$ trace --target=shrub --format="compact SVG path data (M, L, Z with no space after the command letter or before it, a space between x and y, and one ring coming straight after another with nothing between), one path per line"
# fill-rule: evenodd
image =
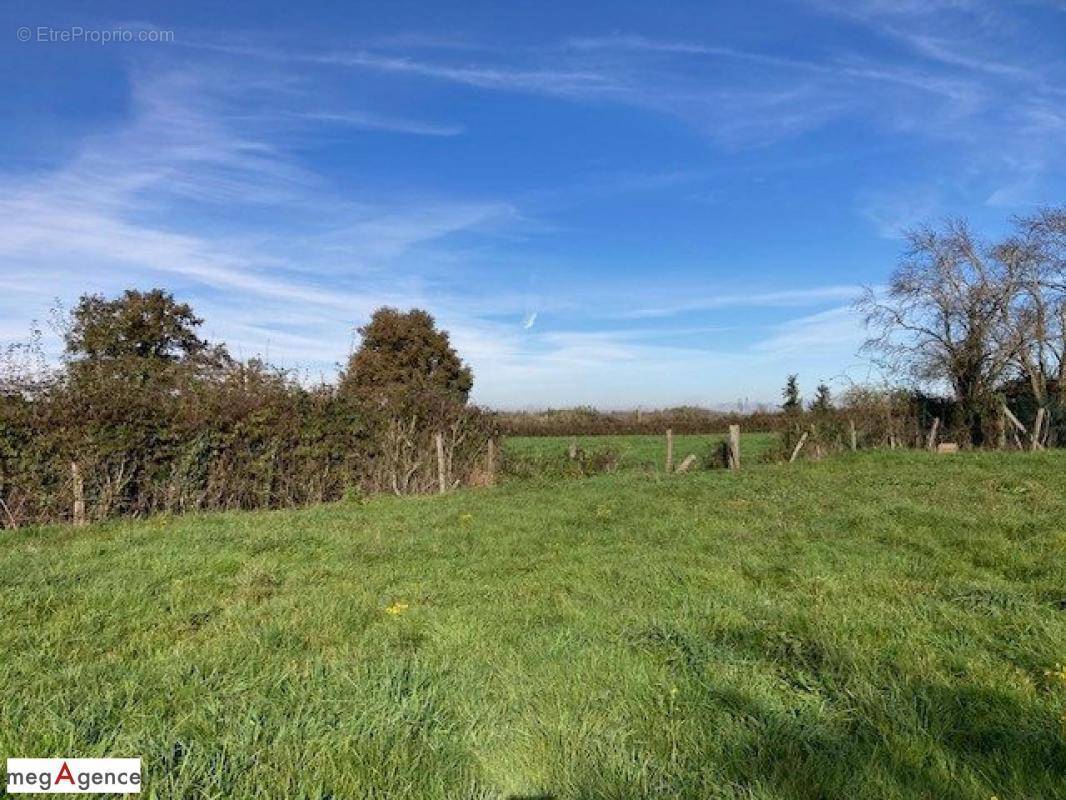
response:
M10 350L0 367L0 521L7 526L71 520L79 473L87 519L206 509L240 509L282 507L339 499L347 494L378 491L419 492L437 488L436 432L442 433L448 485L477 480L487 438L494 433L494 418L465 404L472 377L425 312L380 311L363 331L366 340L340 386L304 386L288 373L255 359L240 363L198 337L199 317L164 291L130 292L114 300L93 296L81 299L68 320L65 359L58 370L27 369L26 348ZM379 335L382 319L402 335L391 343Z

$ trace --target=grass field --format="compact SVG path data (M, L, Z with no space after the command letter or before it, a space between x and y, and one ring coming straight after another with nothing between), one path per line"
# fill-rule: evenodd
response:
M590 452L611 450L620 455L620 468L657 469L662 470L665 462L666 442L665 435L623 435L524 437L511 437L505 440L506 453L543 458L566 454L572 438L577 438L578 446ZM678 435L674 437L674 460L676 465L689 454L695 454L701 464L706 463L715 445L725 441L725 434L710 435ZM741 435L741 463L757 460L777 443L777 434L758 432Z
M145 797L468 798L974 798L1066 798L1066 673L1055 665L1066 661L1066 453L933 455L893 452L850 455L814 463L660 477L631 472L554 484L516 482L439 497L385 498L286 512L221 514L5 533L0 556L0 618L3 622L0 711L0 756L141 756L145 765Z

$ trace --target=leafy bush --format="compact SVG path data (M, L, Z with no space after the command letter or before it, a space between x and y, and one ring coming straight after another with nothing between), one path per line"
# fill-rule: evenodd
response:
M26 366L42 360L26 357L26 348L9 350L0 373L0 519L5 526L71 520L80 481L87 519L206 509L275 508L339 499L354 492L394 491L400 493L427 491L438 486L435 434L442 433L448 485L478 481L487 440L494 430L491 416L465 404L471 376L451 349L449 363L460 376L459 384L431 392L442 359L418 360L410 337L387 350L408 370L399 380L371 384L388 392L384 397L322 385L306 387L289 374L257 360L239 363L195 335L201 320L165 292L129 292L114 300L85 297L71 314L62 368L51 371ZM447 335L434 331L436 343L447 347ZM433 325L423 311L408 315ZM376 360L387 369L388 356Z

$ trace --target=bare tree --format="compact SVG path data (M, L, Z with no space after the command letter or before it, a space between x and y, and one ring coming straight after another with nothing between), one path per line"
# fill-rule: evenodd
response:
M871 334L863 349L877 355L882 364L902 374L908 374L920 385L933 386L944 382L952 388L974 445L983 443L983 421L995 391L1011 365L1016 340L1009 332L1014 277L992 249L977 242L963 221L951 221L938 231L925 226L908 234L909 248L883 293L868 288L858 303Z
M1027 379L1038 406L1045 407L1053 400L1060 406L1066 398L1066 207L1047 211L1016 221L1017 233L995 249L996 255L1009 272L1015 292L1011 305L1009 334L1012 338L1015 366L1019 374ZM1051 397L1052 385L1055 397Z

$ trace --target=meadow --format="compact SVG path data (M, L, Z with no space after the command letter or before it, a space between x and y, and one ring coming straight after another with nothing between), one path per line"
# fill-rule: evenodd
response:
M618 456L620 469L663 470L666 456L666 436L662 435L630 434L583 436L544 436L510 437L505 440L505 452L516 457L538 460L556 459L568 453L571 441L576 441L579 448L591 453L611 452ZM727 438L723 434L681 434L673 436L675 467L689 454L696 455L699 464L707 466L713 453ZM741 464L760 460L779 440L778 434L766 432L752 432L741 435Z
M969 453L951 457L896 451L848 454L817 462L665 475L631 470L573 481L507 481L495 487L413 498L380 497L287 511L208 514L5 532L0 557L0 606L4 654L0 666L0 756L141 756L145 767L145 797L438 798L944 798L1066 798L1066 656L1066 453Z

